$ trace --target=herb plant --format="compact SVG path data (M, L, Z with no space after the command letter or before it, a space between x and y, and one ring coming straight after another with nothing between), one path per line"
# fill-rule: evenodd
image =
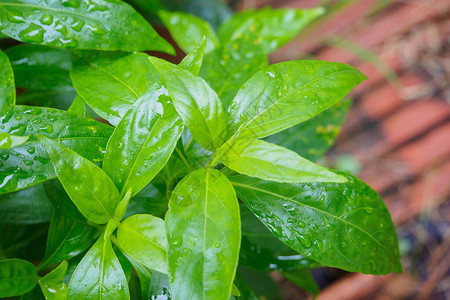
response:
M147 21L129 5L119 0L9 0L0 2L0 29L4 35L25 43L0 52L0 230L1 234L0 297L20 296L25 299L213 299L277 297L265 272L276 270L311 293L319 291L308 270L322 265L375 275L401 271L396 233L388 211L380 198L372 189L352 175L322 167L314 163L333 144L350 102L339 102L366 77L350 65L323 61L291 61L268 65L267 55L285 44L305 26L321 14L323 9L297 10L291 9L246 11L236 14L220 25L217 31L206 21L182 12L159 11L158 15L178 44L188 54L178 66L140 51L153 50L174 53L172 46L157 34ZM101 117L109 123L97 121Z

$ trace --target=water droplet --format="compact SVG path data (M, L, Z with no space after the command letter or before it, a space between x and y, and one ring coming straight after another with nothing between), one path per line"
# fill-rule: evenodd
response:
M321 240L315 240L314 243L314 245L317 251L321 251L323 248L323 241Z
M340 244L341 247L343 248L347 248L348 244L346 241L342 241Z
M301 228L305 228L305 223L302 221L298 221L298 226Z
M299 237L301 245L306 249L307 249L311 248L312 244L311 240L309 236L310 235L300 235Z
M15 118L17 120L21 120L22 118L22 116L20 115L16 115Z
M222 245L219 243L215 243L214 246L216 248L218 248Z
M8 9L10 10L6 11L6 16L8 20L14 23L25 23L25 20L22 15L21 12L18 11L13 9Z
M118 148L119 150L124 148L124 143L120 142L119 141Z
M50 124L46 124L42 126L38 129L42 131L43 131L47 133L52 133L53 131L53 126Z
M35 118L32 122L32 124L38 124L42 123L42 120L38 118L36 120Z
M361 245L363 246L367 246L368 242L367 244L367 241L363 240L362 242L361 240Z
M89 12L96 11L105 11L109 9L107 6L101 5L90 0L85 1L88 6L88 10Z
M31 147L27 149L27 152L30 154L34 154L35 152L35 147Z
M79 31L78 32L82 30L82 29L85 24L86 23L82 20L75 20L74 24L73 22L71 26L75 31Z
M19 36L24 42L39 43L43 42L44 32L44 31L41 27L37 25L32 23L29 27L23 30L18 34Z
M55 30L62 34L64 36L68 36L69 34L69 32L65 24L59 21L56 22Z
M29 166L33 165L34 162L30 160L25 160L23 161L25 165Z
M103 35L107 32L104 29L99 26L95 25L87 25L88 28L95 34L99 35Z
M59 40L61 43L61 44L68 48L74 48L78 46L78 41L74 39L69 38L65 39L67 38L62 38Z
M9 153L4 153L0 155L0 158L5 161L9 159Z
M47 25L51 25L53 23L53 19L52 15L45 15L45 14L41 17L40 21L42 24Z
M61 1L63 5L63 6L67 7L78 8L80 6L80 2L79 4L78 0L63 0Z
M369 208L365 209L365 212L370 215L373 214L373 208Z

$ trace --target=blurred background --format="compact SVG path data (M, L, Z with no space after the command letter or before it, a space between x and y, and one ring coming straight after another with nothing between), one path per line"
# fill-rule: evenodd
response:
M270 6L274 8L306 8L321 5L327 8L327 14L307 28L293 41L271 55L271 63L294 59L309 58L347 63L359 68L370 79L358 87L352 95L354 102L335 146L327 156L326 162L335 168L350 171L372 186L383 198L391 213L398 232L404 273L384 276L371 276L360 274L352 274L332 269L317 269L313 273L321 288L318 300L347 299L450 299L450 173L450 0L360 0L336 1L292 0L244 0L228 2L237 10ZM274 274L281 281L282 293L286 299L308 299L294 285Z

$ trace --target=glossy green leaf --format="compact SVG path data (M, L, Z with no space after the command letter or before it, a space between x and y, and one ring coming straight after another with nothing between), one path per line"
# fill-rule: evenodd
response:
M274 135L267 137L266 141L285 147L296 152L305 158L312 161L316 161L325 154L328 149L333 145L337 137L344 122L347 113L351 105L351 101L343 101L333 106L312 118L302 123L282 131Z
M180 63L179 66L189 71L194 75L197 76L199 73L202 66L205 50L206 44L206 40L207 39L203 38L200 43L199 45L186 55Z
M261 140L241 139L234 143L230 149L222 158L223 164L234 171L247 175L260 178L266 180L271 180L279 182L297 183L300 182L346 182L345 177L336 174L303 158L296 153L285 148Z
M88 53L75 59L71 73L73 84L78 94L94 111L113 125L117 125L122 117L138 98L144 94L160 77L159 73L148 60L148 55L143 53L128 54L120 53Z
M167 240L165 232L164 223L162 219L149 215L141 214L139 215L133 215L122 222L118 227L117 236L120 246L128 255L145 266L158 272L167 273Z
M40 268L43 268L47 265L74 257L87 249L91 246L97 235L97 229L85 223L76 221L62 213L59 209L55 209L50 224L45 255L41 263Z
M9 56L14 73L16 87L44 90L42 89L54 89L72 87L70 76L71 60L71 52L65 49L60 49L37 45L31 45L21 45L9 48L4 52Z
M339 63L320 61L290 61L272 65L259 72L244 84L237 94L230 107L228 113L230 132L242 138L247 137L259 138L271 135L307 120L338 102L358 84L363 81L366 77L353 67Z
M86 106L84 101L81 97L77 96L72 103L68 110L68 111L84 117L86 114Z
M306 9L272 9L268 8L257 10L246 10L238 13L221 25L218 31L220 39L224 42L232 41L239 38L244 35L251 35L255 40L262 39L265 51L269 54L282 46L288 42L294 37L307 25L312 21L324 13L324 8L320 8Z
M55 179L44 182L43 185L45 193L52 204L56 208L67 216L77 221L82 222L86 222L86 219L81 213L72 201L69 196L65 191L63 186L58 179Z
M130 6L122 1L108 1L96 0L86 1L74 0L49 2L45 0L11 0L0 3L0 18L2 22L1 30L5 34L17 40L24 42L58 47L84 49L134 51L155 50L174 54L173 49L167 41L160 37L147 21ZM118 22L118 20L126 20L126 22Z
M304 290L309 292L316 296L317 296L319 292L319 288L317 284L311 274L309 270L301 269L297 269L295 270L287 271L283 271L281 272L284 277L296 285Z
M301 268L307 269L321 266L317 262L302 255L292 249L275 237L263 224L243 203L240 207L242 237L239 264L255 269L263 271L270 271L274 270L281 271Z
M16 100L16 104L21 105L25 105L45 107L50 107L55 108L66 111L70 106L77 95L75 89L72 87L66 87L68 88L48 89L44 90L38 89L29 89L24 92L19 94Z
M16 135L26 135L31 137L24 145L9 149L0 149L0 165L2 172L0 176L0 193L15 191L56 177L53 166L46 152L37 140L36 135L40 134L59 141L65 146L75 151L88 159L98 162L102 160L107 141L113 130L111 127L91 119L81 117L67 112L49 108L24 106L15 106L0 117L0 131Z
M204 63L200 72L200 76L205 79L208 84L214 89L226 109L229 106L241 86L259 70L268 65L267 57L260 43L256 43L248 38L241 38L232 42L227 43L205 55Z
M399 272L403 269L400 264L397 237L393 223L386 207L382 200L370 187L351 175L345 175L349 182L339 184L331 183L282 184L239 175L231 179L239 197L266 226L282 241L300 253L325 265L340 268L345 270L377 275L392 272Z
M67 193L83 215L89 220L98 224L103 224L113 217L115 209L120 200L119 193L114 184L104 171L94 164L73 151L66 148L59 143L43 136L39 135L38 137L41 144L45 149L49 156L54 166L58 178L63 185Z
M227 131L226 118L220 101L215 93L202 78L198 77L176 65L173 65L163 60L154 57L150 57L150 61L160 71L162 75L176 110L196 141L203 147L209 150L212 150L222 145L227 137Z
M7 149L19 146L25 143L29 138L28 136L21 136L11 135L7 133L4 132L0 132L0 149Z
M0 224L14 224L18 225L23 224L36 224L48 222L51 218L53 207L45 193L42 184L33 186L23 190L11 193L0 195Z
M206 45L205 52L207 53L218 47L220 43L214 30L208 22L190 14L182 12L170 12L162 10L158 12L158 15L161 19L169 31L172 37L180 48L186 53L188 53L195 49L201 42L203 38L206 38Z
M189 174L176 186L169 203L169 210L166 215L166 229L169 246L168 254L170 287L174 299L228 299L230 294L237 264L240 242L240 229L239 208L233 187L225 176L215 169L199 169Z
M238 271L235 279L235 283L240 293L240 300L259 300L258 296L257 296L245 281L242 276Z
M131 188L133 196L147 185L163 167L170 157L183 130L183 125L170 100L166 87L156 83L142 96L135 103L128 111L117 126L108 143L104 161L103 168L123 194Z
M96 300L100 299L107 300L123 300L130 299L128 284L125 275L112 247L109 237L102 235L81 261L75 270L69 283L69 287L68 300L76 300L81 299Z
M0 50L0 111L6 107L15 105L16 91L14 81L14 76L13 72L8 56Z
M67 271L68 265L67 261L63 261L60 265L49 273L45 275L42 279L39 280L39 284L44 295L46 300L63 300L67 299L68 289L67 285L62 281Z
M33 264L30 263L30 262L18 259L8 259L0 261L0 297L11 297L21 295L26 293L32 290L36 285L38 277L37 272Z

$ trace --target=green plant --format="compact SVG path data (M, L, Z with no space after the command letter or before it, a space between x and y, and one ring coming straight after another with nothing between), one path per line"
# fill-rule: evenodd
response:
M313 164L333 144L350 102L338 102L366 77L349 65L319 61L292 61L268 66L266 55L286 43L311 21L322 13L322 9L246 11L235 15L219 27L218 34L202 19L183 13L158 12L180 48L189 53L178 66L141 52L128 53L111 51L173 50L132 7L118 0L61 1L21 0L0 3L1 32L17 40L40 45L18 45L0 53L0 169L0 220L1 226L0 297L21 296L25 299L129 299L131 294L136 299L227 299L231 297L251 299L277 290L261 291L255 281L271 283L265 272L275 270L312 293L319 291L307 269L323 265L371 274L382 274L401 271L395 229L384 203L372 189L353 176ZM16 98L14 82L26 91ZM32 96L41 107L29 105ZM94 120L97 115L113 126ZM73 100L69 107L65 99Z

